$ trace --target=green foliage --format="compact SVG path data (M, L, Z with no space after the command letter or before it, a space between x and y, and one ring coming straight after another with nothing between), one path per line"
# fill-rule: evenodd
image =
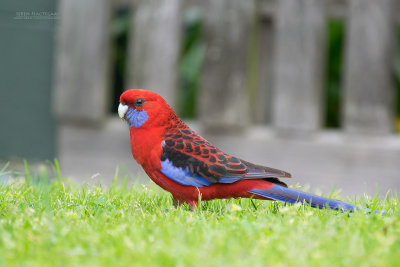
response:
M110 106L112 112L116 113L118 108L119 102L119 97L126 88L124 88L125 84L124 85L126 70L126 64L128 56L127 52L130 24L132 19L130 11L128 8L122 8L118 9L116 13L113 18L111 26L112 50L112 74L113 76L112 81L112 85L113 89L111 98L112 102Z
M185 206L174 208L169 194L153 186L119 186L114 183L107 190L100 185L75 186L63 183L57 179L51 182L46 179L33 180L29 184L23 177L0 185L0 264L6 266L69 266L73 265L108 266L264 266L270 264L274 266L361 266L397 266L400 252L400 221L399 202L397 198L354 199L353 203L389 212L387 216L357 212L351 214L328 210L318 210L299 205L288 205L273 202L244 199L204 202L192 212Z
M179 95L179 115L186 118L192 118L196 116L196 98L200 80L201 69L205 50L202 41L202 12L195 8L191 8L184 13L183 20L183 24L184 30L180 63L179 68L179 80L180 84Z
M327 26L328 39L327 56L327 67L325 87L326 92L325 96L326 110L326 116L325 123L326 127L335 128L340 127L340 107L341 96L342 68L344 33L344 22L341 20L329 20Z

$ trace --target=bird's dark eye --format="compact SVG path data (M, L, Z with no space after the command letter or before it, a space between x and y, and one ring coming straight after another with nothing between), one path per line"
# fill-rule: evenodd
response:
M133 105L136 107L139 107L143 105L145 101L143 100L145 99L140 98L135 100Z

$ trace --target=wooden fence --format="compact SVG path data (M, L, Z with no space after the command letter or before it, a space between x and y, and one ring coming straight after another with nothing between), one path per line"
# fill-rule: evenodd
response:
M174 107L177 97L177 77L181 35L181 17L184 9L196 6L204 10L204 40L206 47L201 86L198 97L199 119L207 130L242 129L253 123L266 123L281 131L292 132L311 132L323 128L324 100L323 84L325 75L326 55L327 18L338 17L344 19L345 23L342 112L343 130L354 133L388 134L393 132L395 116L395 90L393 70L396 40L396 27L399 23L400 11L400 0L191 0L138 0L134 1L88 0L61 0L56 79L56 111L60 120L75 120L99 124L107 117L109 92L110 38L109 30L112 10L119 5L129 5L133 11L128 54L126 88L146 88L161 93Z

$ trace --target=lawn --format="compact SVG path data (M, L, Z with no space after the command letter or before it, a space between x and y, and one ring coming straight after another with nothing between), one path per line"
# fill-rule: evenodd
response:
M79 266L83 265L118 266L328 266L400 266L400 223L399 200L395 197L382 199L369 197L347 199L347 201L387 212L386 216L356 212L352 214L328 210L316 210L305 206L244 199L203 202L200 207L192 212L185 206L174 208L170 195L154 186L131 185L121 182L104 189L101 185L74 185L57 179L50 182L43 178L35 182L29 177L0 184L0 266Z

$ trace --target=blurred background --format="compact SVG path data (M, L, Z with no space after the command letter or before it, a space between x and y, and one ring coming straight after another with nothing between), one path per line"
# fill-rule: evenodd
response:
M9 162L8 170L23 170L23 158L27 160L34 172L51 171L53 158L59 159L62 175L78 182L102 182L109 185L118 167L119 176L145 183L148 179L130 155L128 127L117 118L118 96L127 88L145 88L161 94L185 121L209 140L226 152L256 163L282 169L292 173L291 185L300 184L325 193L341 188L343 195L400 192L400 0L135 0L41 0L37 1L3 0L0 6L0 170ZM2 173L0 180L12 179L13 173Z

